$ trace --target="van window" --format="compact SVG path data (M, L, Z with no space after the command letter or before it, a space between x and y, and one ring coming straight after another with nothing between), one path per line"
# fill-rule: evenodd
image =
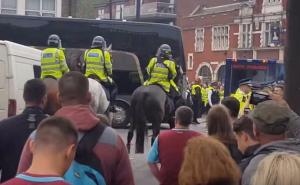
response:
M35 78L40 78L41 72L41 67L37 65L33 65L34 77Z

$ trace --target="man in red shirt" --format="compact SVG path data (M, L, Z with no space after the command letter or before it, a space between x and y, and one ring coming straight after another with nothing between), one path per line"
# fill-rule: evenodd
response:
M26 185L30 184L32 185L36 184L51 185L69 185L69 183L65 182L63 178L62 178L69 167L74 158L76 150L78 134L71 122L66 119L59 117L51 117L46 119L41 123L37 129L34 142L33 139L29 144L32 155L33 153L31 166L29 168L26 172L19 174L14 178L2 184L3 185Z
M155 140L151 149L148 155L148 164L152 173L157 179L161 185L178 185L178 176L181 166L183 159L183 154L184 148L187 142L190 138L195 137L201 135L200 133L190 130L189 131L189 126L192 122L193 118L193 111L189 107L183 106L177 109L175 113L175 128L171 130L162 132ZM159 168L158 163L162 166Z

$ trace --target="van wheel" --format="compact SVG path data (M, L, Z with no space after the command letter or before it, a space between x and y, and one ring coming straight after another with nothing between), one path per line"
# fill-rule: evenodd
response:
M129 104L125 102L120 100L116 100L114 103L114 105L116 110L117 111L113 113L112 118L112 127L115 128L126 128L128 126L130 118L129 109L130 108Z

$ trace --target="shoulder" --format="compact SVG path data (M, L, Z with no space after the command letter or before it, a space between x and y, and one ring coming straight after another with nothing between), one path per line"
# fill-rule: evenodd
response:
M258 155L251 159L249 163L247 164L249 165L243 164L248 167L246 167L242 177L242 185L249 185L254 174L255 173L259 163L261 161L267 156L263 154L262 155Z
M14 127L17 124L22 124L22 122L26 121L23 115L24 114L19 114L21 115L12 116L14 117L7 118L1 121L0 122L0 130L4 130L3 129Z
M13 178L13 179L7 181L1 184L2 185L17 185L15 184L22 185L26 185L29 183L21 179L17 178Z
M105 127L105 129L102 134L98 141L98 144L105 144L115 146L117 146L119 138L119 137L115 130L110 127Z
M150 62L156 62L157 61L157 57L154 57L150 59Z

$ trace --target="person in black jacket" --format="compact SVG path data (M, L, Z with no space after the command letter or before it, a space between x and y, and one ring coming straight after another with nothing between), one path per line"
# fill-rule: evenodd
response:
M248 164L248 158L250 158L253 154L260 146L259 142L256 140L253 131L253 122L250 118L246 116L242 116L233 123L233 127L237 141L239 150L241 151L243 155L242 158L241 162L239 164L241 170L243 173Z
M2 171L1 178L1 182L7 181L15 176L17 169L20 156L24 145L31 132L35 130L40 122L42 120L48 116L43 113L43 109L46 102L46 87L43 81L39 79L33 79L26 82L24 86L23 96L25 103L25 110L19 115L0 121L0 171Z

